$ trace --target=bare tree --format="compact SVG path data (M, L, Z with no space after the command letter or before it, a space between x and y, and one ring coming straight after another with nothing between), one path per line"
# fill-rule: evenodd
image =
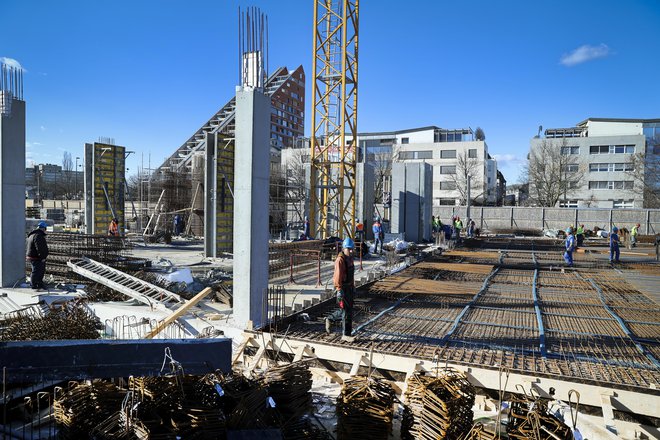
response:
M62 166L62 170L63 178L61 188L61 192L65 199L71 198L73 194L73 183L72 185L73 177L72 173L73 167L73 162L71 154L67 151L63 152Z
M486 189L482 171L479 162L477 158L470 158L468 152L464 151L456 156L456 168L454 174L449 175L449 180L455 184L455 188L459 192L460 202L461 206L467 204L468 194L468 179L470 179L470 199L472 203L483 203Z
M564 138L559 145L545 139L531 150L528 157L528 162L523 172L528 180L529 184L529 196L532 202L540 206L549 207L556 206L562 197L566 198L572 191L578 188L584 175L583 165L580 164L573 149L578 147L567 146L567 142Z
M632 155L628 163L626 174L632 178L637 192L640 188L643 196L643 207L650 209L660 208L660 136L657 136L647 142L646 154L642 153L637 153Z

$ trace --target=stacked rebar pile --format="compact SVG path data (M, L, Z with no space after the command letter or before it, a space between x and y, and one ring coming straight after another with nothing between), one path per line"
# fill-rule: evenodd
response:
M79 383L71 382L69 390L55 391L55 398L53 404L53 415L60 428L60 436L65 439L73 439L88 438L88 433L115 415L116 411L120 407L127 391L120 389L113 384L103 381L94 381L90 383Z
M445 369L436 377L415 374L409 378L405 395L406 404L404 410L401 430L403 439L432 439L457 438L468 433L472 427L473 413L472 409L475 393L474 389L463 374L453 369Z
M311 396L312 376L307 362L297 362L286 365L269 367L264 373L261 382L268 390L268 394L274 401L277 409L284 419L285 423L290 420L299 418L311 410Z
M337 399L336 409L338 422L337 427L337 439L387 439L391 431L393 415L393 407L395 400L395 394L392 386L382 380L361 376L345 380L340 394Z
M48 309L43 314L32 311L28 313L17 312L7 315L0 326L0 340L5 341L30 340L53 340L76 339L96 339L100 338L98 330L102 328L99 318L81 302L70 301L61 305L61 307Z
M514 397L511 401L509 412L509 418L507 426L507 433L509 438L514 439L554 440L561 439L570 440L574 439L571 429L548 411L547 401L542 399L533 399L526 397Z

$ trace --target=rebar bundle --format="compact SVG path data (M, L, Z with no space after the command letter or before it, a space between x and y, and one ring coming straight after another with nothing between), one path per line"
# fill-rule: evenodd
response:
M100 337L99 331L102 327L101 323L97 316L82 303L77 301L68 301L60 306L47 309L42 314L34 311L27 313L16 312L8 316L1 322L0 331L0 340L5 341L30 340L53 340L76 339L96 339Z
M553 415L548 410L547 401L543 399L534 399L527 397L514 397L511 401L509 412L509 420L507 426L507 431L508 437L514 439L555 440L560 439L570 440L574 439L571 429L564 423Z
M51 232L46 235L49 251L47 262L47 275L51 275L58 280L69 280L72 276L66 262L73 258L87 257L116 268L128 268L135 265L141 266L140 261L128 257L128 253L131 247L130 243L126 237L56 232ZM29 264L26 264L26 272L30 271Z
M362 376L358 376L345 381L340 394L337 399L336 409L338 422L337 427L337 439L387 439L392 429L393 407L395 400L395 394L391 385L379 379Z
M296 362L282 366L272 366L265 371L260 381L267 388L269 396L274 401L279 413L283 418L285 423L293 419L297 419L306 413L311 409L311 396L312 376L307 362Z
M402 439L455 439L469 432L472 427L473 415L472 407L474 404L475 392L473 387L468 381L464 374L456 370L448 368L443 370L437 377L414 374L408 379L402 425Z
M78 383L72 382L68 390L55 391L55 398L53 404L53 411L55 419L60 428L61 437L65 439L73 439L88 438L87 434L114 414L120 407L127 391L120 389L113 384L103 381L94 381L90 383Z

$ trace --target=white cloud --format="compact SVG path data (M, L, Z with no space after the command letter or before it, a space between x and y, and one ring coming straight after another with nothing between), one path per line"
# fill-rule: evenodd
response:
M492 155L498 163L499 166L499 164L503 164L508 162L513 163L520 163L525 161L525 159L518 156L514 154L494 154Z
M42 125L41 127L40 125L40 130L42 131L46 131L46 127Z
M605 44L601 44L597 46L584 45L579 47L568 54L564 54L560 60L560 64L569 67L589 61L594 59L608 57L611 53L610 48Z
M11 58L5 57L0 57L0 63L2 63L10 67L13 67L21 70L25 72L26 71L17 60Z

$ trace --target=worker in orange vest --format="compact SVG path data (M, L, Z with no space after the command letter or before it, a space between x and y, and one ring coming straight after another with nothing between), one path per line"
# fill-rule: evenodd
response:
M357 220L356 227L356 231L355 236L357 241L363 242L364 240L364 226L362 222L361 221Z
M113 218L108 228L108 235L115 236L119 236L118 220L117 218Z

